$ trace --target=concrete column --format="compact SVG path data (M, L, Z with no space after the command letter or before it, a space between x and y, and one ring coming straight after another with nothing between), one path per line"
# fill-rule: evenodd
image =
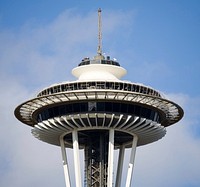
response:
M114 129L110 129L109 132L109 143L108 150L109 148L108 153L108 172L107 187L112 187L113 179L113 170L114 154Z
M81 174L80 163L79 148L78 138L78 134L77 130L74 130L72 133L73 145L74 161L75 173L75 177L76 187L81 187L82 185Z
M132 173L133 172L134 162L136 150L137 145L138 137L135 135L133 139L131 152L128 171L127 175L126 186L127 187L131 187Z
M67 158L66 151L64 143L63 137L60 137L60 143L62 155L63 162L64 174L66 187L70 187L71 186L70 183L69 171L68 167Z
M124 157L125 149L125 145L121 145L120 148L118 160L117 174L116 177L115 187L120 187L121 185L122 174L123 166Z

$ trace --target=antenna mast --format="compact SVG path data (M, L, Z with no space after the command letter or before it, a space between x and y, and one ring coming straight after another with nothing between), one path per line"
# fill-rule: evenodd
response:
M102 30L101 15L101 8L99 8L98 11L98 45L97 54L101 56L102 54Z

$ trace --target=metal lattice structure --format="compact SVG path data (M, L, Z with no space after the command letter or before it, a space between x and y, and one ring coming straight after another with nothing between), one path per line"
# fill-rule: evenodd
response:
M126 187L130 187L136 148L138 146L154 142L165 136L167 127L176 123L183 117L183 110L178 104L166 99L157 91L147 86L120 80L121 77L126 74L126 70L120 66L120 64L109 57L104 57L101 52L101 32L99 38L99 43L97 55L92 59L84 58L78 66L72 70L72 74L79 79L74 81L57 84L44 89L36 97L21 104L15 110L15 116L22 122L32 127L32 132L33 136L42 141L61 147L66 185L66 187L71 187L70 175L68 168L67 156L65 148L73 149L74 156L75 176L76 187L81 187L82 185L79 152L80 148L84 150L85 176L85 186L90 187L112 187L114 183L116 187L120 187L121 183L124 155L125 149L130 148L131 152L129 166L127 174ZM118 165L116 173L116 182L113 181L113 172L114 150L119 150L118 161Z

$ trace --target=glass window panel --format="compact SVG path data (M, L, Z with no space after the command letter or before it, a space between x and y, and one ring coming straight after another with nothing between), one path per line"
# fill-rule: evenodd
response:
M105 111L105 102L98 102L97 105L97 111Z
M80 112L80 107L79 103L75 103L74 105L73 103L73 111L76 112Z
M96 107L97 108L96 102L88 102L88 111L96 111Z
M126 113L127 113L127 104L123 104L122 102L121 107L121 112Z
M113 111L116 112L120 112L121 110L120 103L113 103Z
M112 112L112 104L108 102L105 102L105 111L110 112Z

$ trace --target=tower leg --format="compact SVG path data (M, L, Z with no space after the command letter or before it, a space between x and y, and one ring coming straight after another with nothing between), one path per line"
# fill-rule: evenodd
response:
M97 132L84 132L86 136L85 137L86 141L85 152L85 180L86 178L85 186L90 187L107 187L107 183L108 155L108 149L109 135L108 131L101 131Z
M78 135L77 129L76 131L75 129L72 133L73 143L73 147L74 159L75 175L76 187L81 187L82 185L81 180L82 182L81 177L80 163L79 150Z
M107 187L112 187L113 179L113 170L114 154L114 129L110 129L109 132L109 145L108 160L108 174Z
M135 156L137 143L138 139L139 138L135 135L133 139L131 152L128 171L127 175L126 186L126 187L130 187L131 185L132 174L134 163Z
M64 143L63 137L61 137L60 140L61 149L63 162L64 174L65 179L66 187L70 187L71 186L70 183L69 171L68 167L67 158L66 151Z
M123 168L124 155L125 151L125 145L121 145L120 148L118 162L117 172L116 179L115 187L120 187L121 185L122 172Z

